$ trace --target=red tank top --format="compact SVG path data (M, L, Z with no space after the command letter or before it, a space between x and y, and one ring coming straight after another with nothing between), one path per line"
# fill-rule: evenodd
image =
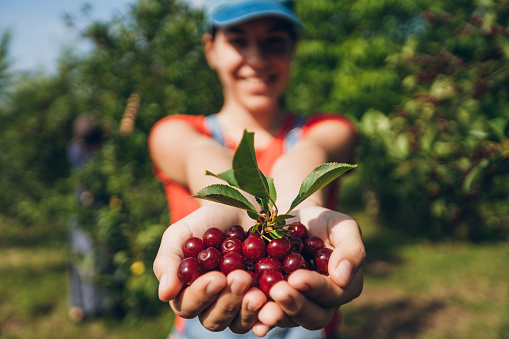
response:
M255 149L255 153L260 170L266 175L270 176L272 168L275 162L288 148L289 136L298 129L299 134L293 133L292 139L297 140L301 138L305 138L310 129L316 124L328 120L338 120L344 122L356 133L355 127L347 118L342 115L336 114L317 114L301 121L299 117L294 115L289 115L279 131L273 142L268 147L261 149ZM196 199L190 197L192 194L188 188L174 182L154 164L153 167L155 177L164 185L166 195L170 214L170 222L173 223L188 215L200 206ZM183 120L189 123L200 133L207 136L213 137L213 126L210 126L206 116L200 115L196 116L188 115L172 115L159 120L153 127L154 130L160 124L168 120L175 119ZM331 209L336 209L337 189L331 189L326 206ZM225 140L225 146L235 150L238 145L229 140ZM148 141L150 143L150 134Z

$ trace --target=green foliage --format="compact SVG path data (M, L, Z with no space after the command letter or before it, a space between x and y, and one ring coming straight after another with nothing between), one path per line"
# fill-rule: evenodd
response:
M10 42L11 36L9 31L4 31L0 37L0 99L3 99L7 88L8 88L11 77L8 70L9 66L8 53L8 47ZM2 111L2 108L0 108L0 115Z
M402 92L405 98L387 114L374 109L364 113L360 122L363 142L360 162L366 166L363 175L369 186L378 193L382 212L388 223L413 234L435 238L444 237L456 237L477 241L508 238L509 234L509 199L509 138L508 90L506 85L509 80L507 33L509 1L457 7L432 8L422 12L422 18L426 25L422 31L408 38L398 53L391 54L386 61L390 68L398 69Z

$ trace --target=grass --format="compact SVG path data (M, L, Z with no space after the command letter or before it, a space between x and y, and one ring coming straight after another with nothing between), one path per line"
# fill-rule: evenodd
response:
M357 338L421 338L430 339L457 338L466 339L473 338L494 339L503 338L509 331L509 247L507 243L475 245L463 243L412 243L397 235L381 229L374 220L364 215L355 215L363 228L368 256L365 266L365 285L363 293L358 299L343 307L342 339ZM67 251L65 226L53 228L51 233L41 229L22 227L13 222L0 217L0 310L0 338L165 338L171 327L172 314L169 309L158 317L133 320L106 318L91 320L76 324L67 319Z
M67 287L67 250L65 226L58 229L53 228L50 234L42 229L22 227L10 221L0 217L0 258L0 325L0 339L21 338L112 338L166 338L171 327L172 315L169 310L155 318L149 318L138 321L112 318L104 318L86 321L77 324L68 320Z
M360 297L344 307L344 323L341 338L418 338L435 339L456 338L467 339L471 338L496 339L505 337L509 329L509 271L506 266L509 261L509 247L507 243L475 245L466 243L411 243L403 241L393 241L399 237L377 227L375 222L361 215L356 217L363 227L368 256L365 266L365 288Z

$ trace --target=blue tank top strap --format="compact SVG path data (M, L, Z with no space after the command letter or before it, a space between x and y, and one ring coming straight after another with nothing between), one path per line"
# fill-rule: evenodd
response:
M305 120L305 117L299 116L293 128L289 131L285 137L284 142L284 152L288 152L301 137L302 133L302 126ZM211 133L214 140L224 146L225 146L225 142L219 123L217 119L217 114L212 114L208 116L207 115L206 120Z
M225 141L218 121L217 118L217 114L213 114L208 116L205 118L210 129L211 135L212 133L212 138L222 145L224 146L225 145Z
M285 137L284 142L284 153L288 152L301 137L302 133L302 126L305 120L305 118L301 116L299 116L293 128L289 131Z

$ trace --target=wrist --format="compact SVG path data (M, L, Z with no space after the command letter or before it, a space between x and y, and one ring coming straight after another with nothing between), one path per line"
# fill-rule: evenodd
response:
M220 203L205 201L199 209L200 213L203 213L210 222L215 224L219 224L223 223L226 226L231 226L237 224L241 224L244 220L244 214L247 218L247 214L245 211L235 207L225 205Z

